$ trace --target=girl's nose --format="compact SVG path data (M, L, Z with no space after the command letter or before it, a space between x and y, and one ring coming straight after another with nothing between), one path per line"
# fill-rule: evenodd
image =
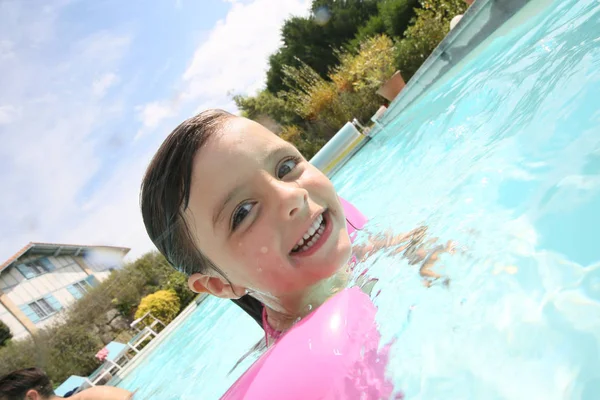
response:
M293 219L301 215L308 207L308 194L307 190L301 187L296 182L283 182L279 181L277 184L277 192L280 203L280 211L284 219Z

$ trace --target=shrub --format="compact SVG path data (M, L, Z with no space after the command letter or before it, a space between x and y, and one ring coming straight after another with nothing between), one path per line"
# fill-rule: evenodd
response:
M285 126L280 136L280 137L296 146L302 155L307 159L309 159L313 157L325 143L325 139L320 138L315 135L314 131L308 130L303 130L299 127L295 125Z
M416 18L413 24L406 29L403 39L397 43L396 64L402 73L405 80L409 80L435 48L444 39L450 28L450 21L454 16L466 11L467 5L463 0L421 0L422 9L416 9Z
M143 317L148 312L166 324L170 323L177 315L180 309L180 301L174 290L160 290L143 298L140 303L135 315L136 319Z
M39 341L43 340L48 348L48 354L49 358L46 367L46 371L54 382L62 382L71 375L88 375L94 371L99 365L99 361L95 358L95 354L105 345L102 342L89 328L82 325L62 325L57 328L40 335Z
M108 332L103 328L107 325L106 313L117 306L121 313L131 321L135 310L143 297L161 288L169 288L175 290L168 292L172 295L176 292L174 305L175 315L179 310L180 301L177 296L181 297L181 304L188 304L195 295L187 289L187 282L184 276L172 268L159 253L149 253L112 274L95 288L91 288L88 293L69 308L65 315L65 323L53 326L42 330L32 338L17 341L8 339L0 350L0 376L13 370L37 366L47 371L52 381L60 382L72 374L88 376L99 364L94 356L102 346ZM127 331L123 331L123 336L128 336ZM111 334L115 332L113 328Z
M394 55L395 49L392 41L385 34L367 39L361 44L359 52L355 54L351 52L337 53L341 64L331 72L329 81L320 77L318 73L304 63L298 68L288 67L284 70L288 86L296 88L286 94L286 99L289 103L291 108L303 118L310 121L317 130L317 137L324 139L329 139L347 122L355 118L366 122L379 107L383 99L376 95L376 91L394 72Z
M361 43L359 52L356 54L350 52L342 53L337 53L340 60L340 66L334 69L330 77L335 84L338 91L356 91L364 89L375 91L395 72L394 63L394 45L392 40L385 35L379 35L367 39Z
M0 321L0 347L4 346L12 337L12 334L9 328L4 322Z
M185 274L181 273L177 271L173 271L169 277L164 287L168 290L173 290L177 295L179 299L180 303L180 309L184 309L197 295L189 289L188 284L188 280Z
M0 348L0 377L14 370L36 366L44 368L48 359L45 351L45 347L40 346L39 350L31 337L26 339L17 341L13 340L9 341L4 347Z

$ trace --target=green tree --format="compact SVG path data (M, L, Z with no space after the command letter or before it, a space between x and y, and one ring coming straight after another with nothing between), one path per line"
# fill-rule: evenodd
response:
M0 347L4 346L12 337L12 334L9 328L4 322L0 321Z
M261 90L256 96L247 96L237 95L233 97L237 107L242 112L242 116L256 121L262 117L267 116L273 119L279 124L283 126L296 124L302 121L289 107L283 98L266 90Z
M385 27L385 33L389 36L395 38L399 38L403 37L405 32L415 15L415 9L419 7L419 0L382 0L378 6L379 13Z
M454 16L465 12L467 7L466 3L462 0L421 0L422 8L416 10L416 20L405 32L404 37L397 45L396 64L401 72L405 80L409 80L435 48L444 38L449 30L451 20Z
M365 24L360 27L355 37L350 43L350 48L357 48L359 44L367 38L381 34L385 34L390 37L398 39L402 38L411 21L415 16L415 8L420 6L419 0L380 0L378 3L378 13L372 16Z
M104 346L99 338L85 326L81 325L75 325L71 326L63 325L58 328L47 332L42 336L49 350L49 358L45 369L54 382L62 382L71 375L89 374L98 367L99 361L95 358L95 354Z
M377 0L347 0L343 1L329 0L314 0L311 9L311 14L308 18L294 17L286 21L282 28L282 47L269 58L269 69L267 73L267 90L273 94L288 89L284 82L284 66L298 67L303 63L315 70L321 77L326 78L331 68L337 64L338 60L333 51L341 47L355 36L360 26L364 24L373 15L377 14ZM321 11L329 18L323 20L314 16Z

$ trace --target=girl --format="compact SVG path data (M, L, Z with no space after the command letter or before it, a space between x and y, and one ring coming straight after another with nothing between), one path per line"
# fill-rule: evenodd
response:
M148 167L141 187L141 210L148 234L159 250L174 267L187 274L189 288L196 292L207 292L218 297L234 300L256 319L274 339L348 283L349 275L347 266L352 254L351 245L341 204L330 180L304 159L295 147L257 123L220 110L208 110L183 122L167 137ZM386 235L353 251L359 259L376 249L409 241L400 251L419 252L413 238L417 232L423 237L423 229L397 237Z

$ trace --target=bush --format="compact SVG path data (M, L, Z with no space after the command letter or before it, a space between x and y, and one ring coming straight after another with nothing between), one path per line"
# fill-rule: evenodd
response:
M412 77L426 59L443 39L449 31L450 27L450 22L453 17L466 11L467 5L463 0L421 0L422 8L416 10L416 18L413 24L408 27L404 35L406 37L397 43L396 64L407 82Z
M136 319L143 317L148 312L166 324L170 323L177 315L180 309L180 301L174 290L160 290L143 298L140 303L135 315Z
M58 384L72 374L88 376L99 364L94 355L103 347L103 343L117 333L113 327L110 332L105 329L107 322L107 312L117 307L122 314L131 321L138 305L143 297L160 289L169 288L168 295L170 307L167 320L172 320L179 310L181 304L188 304L196 295L187 288L187 280L184 275L174 270L159 253L149 253L119 270L114 272L105 280L70 307L65 314L65 323L53 326L40 331L32 338L17 341L8 339L0 350L0 376L13 370L37 366L47 371L51 380ZM128 331L122 331L121 335L128 336Z
M286 82L288 86L297 88L287 93L286 98L291 108L303 118L312 122L318 131L318 137L322 139L329 139L347 122L355 118L366 121L372 116L382 103L382 99L376 95L376 91L394 72L394 55L395 49L392 41L385 34L365 40L360 46L360 51L356 54L351 52L337 53L341 64L330 73L329 80L322 79L318 73L305 64L298 68L290 67L285 67Z
M13 340L9 341L4 347L0 348L0 377L14 370L36 366L43 368L45 368L47 361L47 355L44 346L37 347L33 339L29 338L17 341Z
M307 160L308 159L312 158L319 150L325 144L325 140L316 136L314 133L309 130L303 130L299 127L295 125L285 126L280 136L281 138L293 144Z
M12 341L0 350L0 376L15 370L36 366L46 371L51 380L55 383L60 383L72 375L88 375L98 367L99 363L94 356L98 350L102 348L103 344L88 327L74 325L59 325L39 332L35 337L17 341Z
M386 29L385 33L391 37L396 37L400 38L404 36L405 32L414 16L415 16L415 10L419 5L419 0L383 0L378 3L379 13Z
M0 322L0 347L4 346L12 337L12 334L8 326L1 321Z
M88 375L94 371L100 364L95 355L104 345L98 337L86 327L82 326L61 325L61 326L45 333L45 335L41 335L40 339L45 340L48 350L49 358L45 369L54 382L62 382L71 375Z
M188 284L188 280L185 274L175 271L169 276L169 277L164 287L168 290L173 290L177 295L179 299L180 303L180 309L184 309L188 305L191 303L196 296L196 294L189 289Z

